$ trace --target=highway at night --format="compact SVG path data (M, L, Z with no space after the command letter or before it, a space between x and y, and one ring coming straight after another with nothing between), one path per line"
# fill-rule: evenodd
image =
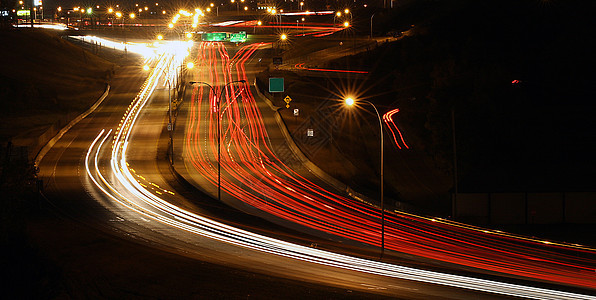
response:
M594 250L584 247L531 240L439 219L430 219L402 213L386 213L385 244L387 250L385 262L370 258L378 251L380 215L378 208L350 198L315 177L303 166L288 163L276 155L271 144L285 144L275 129L274 112L258 97L253 85L256 61L252 58L269 43L258 43L232 47L216 42L179 42L138 51L146 54L149 70L129 70L129 77L147 77L138 93L114 91L97 110L66 133L40 163L40 175L50 183L44 193L55 206L83 223L93 223L102 230L129 237L140 244L202 260L280 277L404 298L420 298L435 297L469 299L512 296L542 299L585 299L590 296L556 290L557 285L582 289L594 289ZM207 195L217 199L217 115L221 104L221 179L222 201L240 210L290 228L276 233L272 230L249 230L260 222L244 224L238 220L226 220L200 204L214 200L200 200L200 194L173 182L166 158L168 138L168 80L171 85L186 55L196 64L187 70L185 81L199 83L188 85L182 107L187 110L187 120L177 120L177 132L185 132L174 141L175 167L182 161L189 179ZM548 289L418 269L394 264L402 255L426 263L435 261L447 263L446 269L462 266L467 271L509 276L519 279L547 283ZM217 101L224 84L240 80L247 82L226 85L221 103ZM367 254L365 259L345 254L359 251ZM316 236L320 247L309 247L312 236ZM337 249L341 254L322 249Z

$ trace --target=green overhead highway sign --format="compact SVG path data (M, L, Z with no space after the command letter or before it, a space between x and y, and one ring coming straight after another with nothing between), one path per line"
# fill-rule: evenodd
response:
M238 33L232 33L230 36L230 42L239 43L243 43L246 41L247 37L247 35L245 31L241 31Z
M202 41L226 41L227 39L227 33L223 32L213 32L209 33L204 33L201 35Z

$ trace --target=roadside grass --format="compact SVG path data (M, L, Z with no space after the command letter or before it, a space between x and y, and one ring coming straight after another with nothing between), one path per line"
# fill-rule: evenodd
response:
M61 38L57 32L36 29L0 30L0 66L0 104L0 144L16 138L26 141L56 123L63 125L94 103L103 92L113 73L114 64L83 49Z

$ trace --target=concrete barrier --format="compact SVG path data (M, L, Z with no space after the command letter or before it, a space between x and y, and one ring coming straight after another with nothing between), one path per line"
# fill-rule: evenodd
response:
M566 223L585 224L592 224L596 223L596 193L578 192L571 193L565 193L565 212L564 214Z
M454 215L456 219L467 223L480 224L487 224L489 221L489 195L485 193L468 193L464 194L457 194L455 198L456 204L454 210L455 210Z
M110 85L108 84L103 94L99 98L89 109L78 116L71 121L65 126L46 143L40 150L37 154L34 160L34 166L38 166L40 162L47 153L63 135L75 125L90 114L104 101L108 94L110 89Z
M526 223L526 193L498 193L496 194L490 194L490 223L501 224L522 224Z
M567 193L461 193L453 196L453 217L457 220L477 224L561 224L565 223L580 224L596 224L596 192L569 192Z

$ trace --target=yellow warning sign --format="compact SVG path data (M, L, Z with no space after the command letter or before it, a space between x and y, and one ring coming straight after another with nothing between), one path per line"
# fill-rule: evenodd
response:
M289 108L290 107L289 104L292 100L289 95L284 98L284 102L286 103L286 108Z

